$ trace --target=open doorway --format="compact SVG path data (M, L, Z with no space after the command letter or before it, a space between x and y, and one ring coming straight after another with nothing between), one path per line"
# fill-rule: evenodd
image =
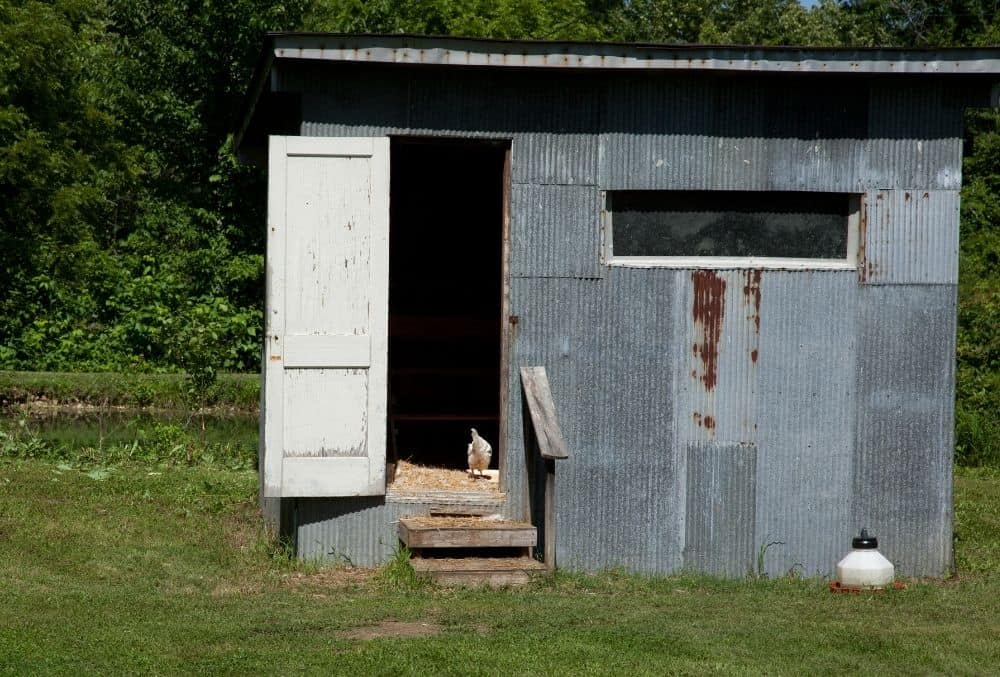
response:
M466 451L473 427L494 447L489 469L498 469L500 452L502 331L504 257L505 167L509 142L433 139L394 138L391 145L389 315L389 462L410 472L427 468L450 469L453 478L468 467ZM431 482L428 488L451 488ZM461 491L468 489L468 483L459 481Z

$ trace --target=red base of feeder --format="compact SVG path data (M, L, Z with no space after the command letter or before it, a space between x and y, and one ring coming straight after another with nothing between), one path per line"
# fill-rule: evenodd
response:
M829 588L831 592L842 593L850 593L857 594L865 592L876 592L880 593L885 591L889 586L882 588L873 588L850 586L843 585L838 581L830 581ZM895 590L901 590L905 589L905 585L898 581L892 583L891 588Z

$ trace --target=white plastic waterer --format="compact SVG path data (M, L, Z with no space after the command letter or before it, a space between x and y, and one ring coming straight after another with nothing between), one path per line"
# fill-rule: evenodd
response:
M852 539L852 549L836 566L836 574L840 586L846 588L863 588L874 589L883 588L892 584L894 577L894 565L879 552L877 538L868 534L867 529L863 528L859 536Z

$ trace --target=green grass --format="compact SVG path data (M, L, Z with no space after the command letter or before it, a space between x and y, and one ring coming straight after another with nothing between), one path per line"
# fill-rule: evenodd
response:
M64 373L0 371L0 403L14 404L41 399L66 403L83 403L108 406L152 407L171 409L186 409L190 407L191 399L187 377L182 374ZM256 410L259 398L259 377L255 374L220 374L205 396L206 404L246 410Z
M263 536L255 503L255 473L206 465L165 467L127 463L95 469L36 459L0 457L0 673L126 673L501 674L695 674L912 673L984 674L1000 667L1000 577L997 572L1000 535L1000 475L960 471L956 484L959 577L945 582L912 583L903 591L857 596L830 594L822 581L785 579L731 582L691 576L648 578L613 571L595 576L563 574L521 590L445 590L409 577L404 561L394 561L378 574L297 563ZM429 630L429 636L362 639L349 631L395 620Z

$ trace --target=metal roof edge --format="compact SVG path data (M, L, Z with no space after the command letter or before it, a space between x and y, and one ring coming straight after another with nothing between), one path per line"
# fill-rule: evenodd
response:
M1000 47L901 49L897 48L736 46L730 45L667 45L597 42L559 42L423 36L407 34L273 33L267 35L272 42L275 58L459 67L516 68L660 70L765 72L958 75L1000 75Z

